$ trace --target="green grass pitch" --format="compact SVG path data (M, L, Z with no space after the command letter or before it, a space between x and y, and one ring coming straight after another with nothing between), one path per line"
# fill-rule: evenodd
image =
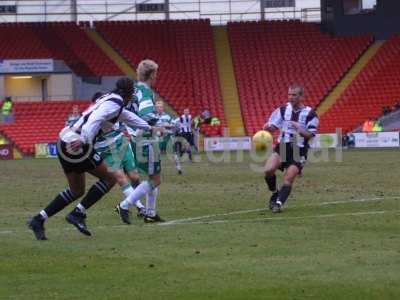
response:
M170 160L163 163L163 181L159 203L159 214L171 222L164 225L144 224L136 218L132 226L122 225L113 208L123 195L117 187L90 210L87 222L94 235L88 239L63 220L72 205L45 223L49 241L37 242L25 224L26 220L50 201L67 184L56 159L8 161L0 161L0 299L183 299L244 299L400 299L400 171L398 150L354 150L343 152L343 162L308 163L302 177L297 180L285 211L277 216L263 209L269 196L262 174L253 170L263 164L252 162L247 153L239 163L235 153L231 153L231 163L217 156L219 162L208 162L203 154L201 161L193 164L184 162L184 176L177 175ZM94 180L88 176L87 189Z

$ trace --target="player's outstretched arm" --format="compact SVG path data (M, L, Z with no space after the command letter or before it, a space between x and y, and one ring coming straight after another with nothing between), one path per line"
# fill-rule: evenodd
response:
M151 130L152 127L144 120L135 114L125 109L124 108L120 115L119 120L123 122L129 126L129 127L147 130Z

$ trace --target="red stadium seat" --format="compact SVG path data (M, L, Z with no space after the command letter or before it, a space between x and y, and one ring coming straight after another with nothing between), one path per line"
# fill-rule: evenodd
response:
M228 24L228 30L241 107L247 133L251 135L260 129L273 109L286 102L288 86L292 83L299 83L304 85L306 93L306 103L315 108L324 97L337 83L343 75L372 41L370 36L338 38L334 38L320 32L319 25L310 23L302 23L298 21L267 21L258 22L237 22Z
M121 55L135 67L140 61L147 58L155 60L160 66L159 75L156 86L157 90L179 114L184 108L189 107L193 116L198 114L206 108L221 120L222 124L225 125L225 120L221 94L219 86L216 58L213 42L212 30L208 20L187 20L183 21L119 21L95 22L95 28Z
M53 142L57 141L59 131L64 127L65 121L71 112L74 105L78 105L82 111L90 105L90 101L70 101L66 102L56 101L31 103L27 102L15 102L14 109L16 120L13 124L0 125L0 132L4 135L21 150L23 154L28 155L34 154L34 147L36 143L49 142ZM53 113L58 110L57 114Z
M380 48L376 54L344 92L334 105L321 117L320 132L334 132L336 128L342 128L343 132L349 132L362 124L365 120L379 117L382 113L382 109L385 105L391 107L400 100L400 79L398 75L398 71L400 67L400 35L396 35L390 39Z
M83 29L73 22L59 22L31 23L0 23L0 40L5 42L0 44L0 59L28 59L49 58L63 60L71 69L75 74L83 76L118 76L123 74L121 70L108 58L86 34Z

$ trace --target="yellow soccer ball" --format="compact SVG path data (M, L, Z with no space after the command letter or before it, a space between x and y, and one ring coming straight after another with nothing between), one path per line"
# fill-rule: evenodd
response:
M272 144L273 138L271 134L267 131L261 130L254 134L253 138L252 139L253 149L255 149L257 151L263 151L269 148Z

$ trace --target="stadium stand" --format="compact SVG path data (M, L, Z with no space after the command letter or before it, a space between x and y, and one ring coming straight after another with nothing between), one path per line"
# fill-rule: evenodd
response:
M32 32L31 28L20 24L27 24L25 23L0 23L0 40L2 41L0 44L0 55L1 59L32 59L51 58L52 54L34 32Z
M64 127L67 117L72 111L73 105L78 105L81 112L90 105L90 101L52 101L50 102L15 102L14 106L15 122L11 124L0 124L0 132L26 155L34 155L34 148L36 143L47 143L57 141L59 132Z
M207 135L219 135L222 127L226 124L220 90L212 32L209 20L185 20L181 21L111 21L94 23L96 29L132 66L136 66L143 59L149 58L155 60L160 66L158 81L155 87L176 112L181 113L185 107L190 108L192 116L199 114L206 108L221 120L221 125L217 129L206 126L202 128Z
M122 75L121 71L97 46L93 41L89 39L83 29L73 22L29 22L25 23L0 23L0 39L7 42L2 42L0 48L0 57L3 59L25 59L48 58L63 60L71 69L76 74L82 76L105 76Z
M320 132L334 132L336 128L342 128L343 132L347 132L357 127L367 119L374 119L382 115L382 108L386 106L392 107L395 104L400 101L400 79L398 75L400 67L400 35L395 35L382 45L376 54L344 92L338 100L321 118Z
M256 22L236 22L228 24L230 44L243 117L247 133L251 135L260 129L272 110L286 101L288 85L293 82L302 83L306 89L306 104L316 107L373 41L370 36L348 37L331 37L319 31L319 25L294 21L262 21ZM220 136L226 124L220 88L211 26L208 20L186 20L181 21L118 21L94 22L96 29L132 66L136 66L141 59L152 58L160 64L160 72L156 88L176 112L180 113L188 106L193 117L207 108L222 121L220 126L203 125L202 130L206 136ZM87 36L81 26L71 22L39 23L0 23L0 39L8 41L0 44L0 57L12 59L21 58L52 58L64 60L77 74L89 76L94 75L121 75L121 71ZM369 118L379 116L383 106L391 106L400 100L400 93L396 88L399 83L395 74L400 66L399 52L400 36L395 36L388 41L348 88L342 96L321 119L321 132L331 132L338 126L347 132ZM88 106L88 102L71 101L67 102L53 101L42 103L15 102L16 123L0 126L0 131L8 138L25 154L33 154L35 142L54 142L74 104L79 104L80 108Z
M373 40L370 36L350 37L332 37L320 31L319 25L311 23L303 23L299 21L260 21L258 22L238 22L228 23L228 28L232 53L242 112L247 134L253 134L260 129L274 108L285 103L287 96L287 89L290 84L296 82L304 85L306 92L306 103L315 108L320 102L337 83Z

